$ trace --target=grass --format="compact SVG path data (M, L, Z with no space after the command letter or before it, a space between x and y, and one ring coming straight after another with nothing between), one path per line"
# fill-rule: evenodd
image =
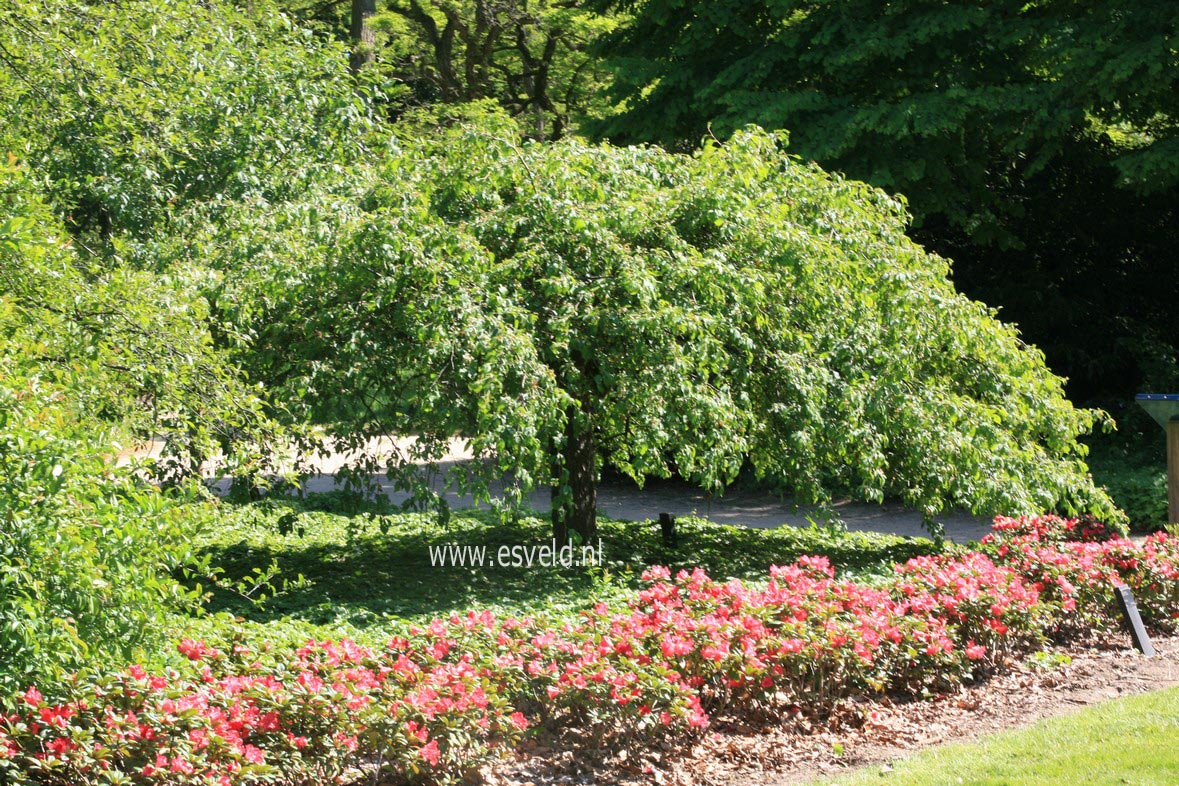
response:
M1000 733L972 743L933 748L893 764L891 773L872 766L846 778L816 780L813 786L867 786L943 786L950 783L968 786L1045 786L1056 784L1171 786L1179 782L1179 746L1174 745L1179 729L1179 689L1169 689L1108 702L1065 716L1044 720L1027 729Z
M273 564L278 571L272 583L279 591L260 604L230 592L214 590L208 610L233 614L253 623L299 622L322 626L378 630L471 609L489 608L504 614L570 614L634 589L645 566L703 567L716 577L764 580L769 564L785 564L804 554L825 554L843 570L859 573L885 572L893 563L937 550L931 541L868 533L845 533L822 528L758 530L713 524L697 519L680 519L678 548L663 547L657 524L600 520L603 566L572 568L502 568L434 567L428 548L453 543L487 547L492 551L503 545L536 545L549 542L548 523L535 515L504 524L494 511L455 511L445 523L428 514L391 514L371 506L344 504L340 497L314 497L304 502L283 499L241 504L221 503L200 534L197 546L232 580L249 581L252 574Z

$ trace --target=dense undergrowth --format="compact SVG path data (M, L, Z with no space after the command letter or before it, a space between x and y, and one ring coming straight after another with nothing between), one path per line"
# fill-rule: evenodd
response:
M1094 435L1088 439L1091 449L1088 463L1096 483L1104 487L1117 506L1125 512L1131 529L1140 532L1153 532L1164 528L1168 521L1166 477L1165 433L1143 413L1130 410L1120 416L1118 433Z

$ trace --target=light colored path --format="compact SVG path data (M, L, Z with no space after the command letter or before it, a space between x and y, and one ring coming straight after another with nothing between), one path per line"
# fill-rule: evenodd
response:
M811 518L822 523L823 515L818 508L797 506L776 496L762 492L729 492L722 496L711 498L700 489L679 481L652 479L642 489L626 479L607 479L598 488L598 510L616 520L643 521L654 519L664 512L679 516L696 515L718 523L759 528L769 528L784 525L807 527ZM849 530L872 531L915 537L929 536L920 513L894 503L879 505L841 501L833 505L834 512ZM945 527L946 537L956 542L976 540L990 531L990 520L963 513L954 513L938 518ZM310 492L328 491L338 487L330 474L321 474L308 477L303 487ZM527 506L538 511L549 510L548 490L538 490L527 497ZM373 478L395 504L404 501L408 495L397 490L380 474ZM451 508L472 507L475 501L469 496L460 496L451 491L444 495ZM444 491L441 482L436 482L433 489L440 494ZM501 487L492 486L493 496L497 496ZM443 470L450 468L447 463L439 466Z
M679 516L697 515L719 523L758 528L769 528L785 525L805 527L813 520L823 522L823 512L815 507L797 506L776 496L762 492L731 491L722 496L711 498L700 489L678 481L652 479L641 489L625 478L603 481L598 492L598 506L601 513L617 520L642 521L655 519L664 512ZM928 536L920 513L894 503L878 505L839 500L832 509L849 530L882 532L914 537ZM956 542L975 541L989 531L990 520L959 512L939 516L947 538ZM332 452L312 462L317 473L308 477L303 484L306 491L323 492L339 488L332 473L346 465L353 456ZM465 445L456 439L439 467L439 476L458 463L473 460ZM395 449L404 456L413 440L385 438L371 442L368 449L379 454ZM372 478L395 504L403 502L408 496L394 487L383 474ZM546 511L550 508L547 488L531 493L525 504L536 511ZM450 491L443 494L451 508L473 507L475 501L469 496L460 496ZM432 484L437 493L445 492L440 478L435 478ZM155 452L152 447L136 452L142 456ZM493 496L498 496L502 486L492 486ZM224 491L226 484L221 482L216 485Z

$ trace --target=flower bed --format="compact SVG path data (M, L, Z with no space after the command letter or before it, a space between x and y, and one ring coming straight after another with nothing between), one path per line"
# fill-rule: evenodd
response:
M822 712L849 695L945 691L1077 627L1114 624L1109 588L1114 581L1131 584L1149 621L1169 625L1179 611L1179 542L1162 534L1140 546L1066 519L1043 518L999 521L979 551L916 558L896 567L890 580L873 585L838 579L825 557L805 557L790 566L774 567L765 586L715 581L699 570L675 575L656 567L644 574L646 585L623 610L597 605L576 622L553 626L542 619L498 619L487 611L439 621L375 650L347 641L311 642L296 650L234 648L224 652L187 639L177 646L190 665L164 674L150 674L138 667L96 677L76 676L47 699L34 687L17 698L15 708L0 720L0 784L301 784L343 782L378 769L409 780L454 781L515 744L531 725L593 745L652 732L690 734L708 726L712 714L727 709Z

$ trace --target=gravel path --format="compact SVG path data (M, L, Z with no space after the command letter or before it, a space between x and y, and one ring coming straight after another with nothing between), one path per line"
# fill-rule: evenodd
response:
M678 516L694 515L719 523L758 528L769 528L785 525L807 527L812 519L822 521L823 513L815 507L799 506L770 494L746 492L729 492L723 496L710 498L698 488L676 481L651 480L642 489L627 481L604 481L598 489L598 508L601 513L617 520L640 521L656 519L663 511ZM876 505L843 500L833 505L834 512L850 530L872 531L917 537L929 536L920 513L895 503ZM940 517L948 539L958 542L977 540L989 531L989 519L958 512ZM304 489L313 492L328 491L338 487L331 475L314 475L305 480ZM538 511L547 511L549 503L548 491L537 491L528 497L528 507ZM406 500L407 495L395 489L379 474L375 479L394 503ZM444 495L452 508L472 507L473 498L450 492Z
M811 519L820 520L823 513L816 508L795 505L774 495L739 491L711 498L700 489L678 481L652 479L641 489L627 479L607 479L600 485L598 493L599 512L617 520L640 521L655 519L664 512L679 516L696 515L719 523L758 528L768 528L786 525L807 527ZM898 504L877 505L845 501L835 503L834 511L850 530L873 531L909 536L928 536L921 514ZM957 542L976 540L989 531L989 519L962 513L953 513L939 518L945 526L946 537ZM332 473L347 462L348 455L334 454L315 463L321 474L310 476L304 484L307 491L320 492L337 488ZM461 443L456 442L439 469L446 472L455 462L471 460ZM528 506L538 511L547 511L549 506L548 490L539 490L528 497ZM396 491L381 474L375 477L393 502L400 503L407 495ZM473 499L449 492L445 496L452 508L472 507ZM387 440L369 446L378 450L390 447ZM404 448L406 440L397 440L395 444ZM441 483L436 483L435 490L441 492Z
M678 516L696 515L720 523L757 528L770 528L784 525L808 527L811 520L821 521L824 513L815 507L799 506L768 493L735 491L711 498L698 488L679 481L653 479L641 489L627 479L607 479L598 487L599 512L617 520L644 521L656 519L663 511ZM832 508L849 530L878 532L917 537L928 535L920 513L895 503L876 505L843 500L836 503ZM989 531L989 519L955 511L939 517L948 539L958 542L976 540ZM348 463L352 456L342 453L334 453L312 462L317 472L304 481L306 491L323 492L338 488L333 473ZM444 473L456 463L472 460L464 444L456 440L438 468ZM367 448L377 454L407 447L411 440L386 438L372 441ZM394 503L403 502L408 495L395 489L382 474L373 477ZM548 490L540 490L529 496L527 505L537 511L548 511L549 505ZM444 495L454 509L474 506L473 498L449 492ZM158 445L153 444L133 452L140 457L158 454ZM435 491L443 492L441 481L435 481ZM227 484L223 481L217 485L224 491Z

